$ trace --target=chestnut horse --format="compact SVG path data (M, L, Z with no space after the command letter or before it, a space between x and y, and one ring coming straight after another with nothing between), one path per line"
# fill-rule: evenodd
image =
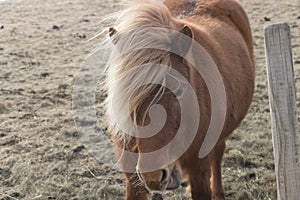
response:
M176 189L183 180L188 184L192 199L225 199L221 177L221 164L225 146L225 140L238 126L247 113L253 97L255 74L251 29L246 14L240 4L234 0L130 0L127 9L118 13L114 28L109 28L109 35L119 53L123 53L127 47L133 51L122 54L116 59L108 62L106 82L108 94L106 105L109 124L109 134L116 148L123 151L117 151L117 156L121 161L123 167L129 164L135 167L133 171L124 170L126 181L126 200L146 200L152 191L162 191L166 189ZM202 46L214 62L222 77L226 94L223 107L226 107L225 118L220 137L216 138L216 143L206 157L199 158L199 152L207 133L212 116L212 101L209 90L204 78L186 58L191 50L191 43L183 42L178 38L170 42L183 54L177 55L173 52L152 48L142 48L135 50L139 45L151 43L158 45L171 41L168 34L157 31L150 34L139 30L150 27L161 28L175 31L184 35ZM196 95L201 116L199 121L192 119L182 127L186 135L181 142L186 143L185 138L190 138L190 127L197 122L196 134L188 148L173 162L154 170L144 171L142 165L142 154L157 151L170 143L177 133L181 117L181 109L178 100L178 96L185 95L184 87L175 91L157 83L166 82L166 74L170 68L179 72L191 85ZM154 104L158 104L164 107L167 116L162 129L148 137L140 137L135 124L141 127L153 123L161 124L159 120L151 119L149 108ZM164 153L157 154L157 160L168 160L171 153L178 149L167 149ZM120 159L125 151L137 154L137 159ZM162 69L158 69L153 66L141 66L148 63L155 63L170 67ZM193 52L192 58L197 56L201 52ZM134 74L127 73L133 69ZM128 33L126 38L121 36ZM199 68L210 67L204 65ZM173 82L179 81L175 78Z

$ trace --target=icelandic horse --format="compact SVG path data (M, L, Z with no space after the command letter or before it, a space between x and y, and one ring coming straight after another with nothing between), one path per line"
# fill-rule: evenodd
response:
M147 200L151 192L169 189L177 189L184 180L187 184L193 200L211 199L218 200L225 198L221 177L221 164L225 146L225 140L238 126L247 113L252 100L254 91L255 71L251 30L247 16L241 5L234 0L128 0L128 8L118 13L114 27L109 29L109 39L121 54L128 44L132 46L147 43L164 43L170 42L183 53L180 55L160 49L143 48L124 53L116 59L108 63L106 74L107 97L106 105L109 127L108 132L116 148L123 150L116 153L119 159L125 151L137 154L136 160L122 160L121 165L131 164L135 167L133 171L124 171L126 182L126 200ZM190 131L189 127L197 122L196 134L188 148L173 162L152 171L142 171L142 155L160 149L168 144L175 136L179 126L181 115L180 106L178 102L178 95L185 95L184 87L178 89L174 92L158 84L147 84L142 87L137 86L146 79L156 83L162 82L165 78L167 70L158 70L150 65L141 67L148 63L155 63L165 65L181 74L191 85L196 95L200 112L200 121L191 119L184 127L185 136L182 140L182 144L186 142L184 138L189 138ZM206 157L200 158L198 154L208 130L212 115L212 102L209 91L204 79L186 58L191 50L191 43L182 43L180 39L170 40L170 36L166 33L154 32L147 36L147 31L137 31L146 28L153 28L151 27L168 29L180 33L201 45L213 60L222 77L226 94L223 105L226 109L224 125L219 138L216 138L216 143ZM149 137L140 137L132 124L143 126L152 123L148 111L153 104L159 104L164 108L167 116L164 126L158 133ZM168 156L176 150L176 146L156 156L158 160L168 160ZM128 134L120 128L120 124L125 127L132 134ZM196 57L201 52L192 52L192 56ZM134 68L135 74L127 73ZM122 41L122 37L125 33L129 33ZM209 67L204 65L199 68Z

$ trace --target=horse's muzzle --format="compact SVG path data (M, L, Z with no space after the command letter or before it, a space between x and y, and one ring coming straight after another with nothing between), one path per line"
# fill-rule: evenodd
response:
M147 173L140 173L137 169L137 173L138 175L140 180L144 183L146 188L150 191L158 191L169 190L173 190L177 189L180 185L180 177L176 167L176 165L174 165L171 172L168 168L164 169L153 172Z

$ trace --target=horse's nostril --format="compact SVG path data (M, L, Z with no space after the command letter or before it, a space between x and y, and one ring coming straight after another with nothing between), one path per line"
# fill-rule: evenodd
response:
M167 180L168 173L166 169L163 169L162 172L161 182L163 182Z

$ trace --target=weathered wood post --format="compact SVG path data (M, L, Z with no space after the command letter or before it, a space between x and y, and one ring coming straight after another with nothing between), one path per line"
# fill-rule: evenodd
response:
M279 200L300 200L300 189L299 140L298 142L299 136L297 114L295 85L291 43L290 29L287 23L281 23L265 26L265 44L269 89L269 95L270 101L273 142L275 165L277 184L277 192Z

